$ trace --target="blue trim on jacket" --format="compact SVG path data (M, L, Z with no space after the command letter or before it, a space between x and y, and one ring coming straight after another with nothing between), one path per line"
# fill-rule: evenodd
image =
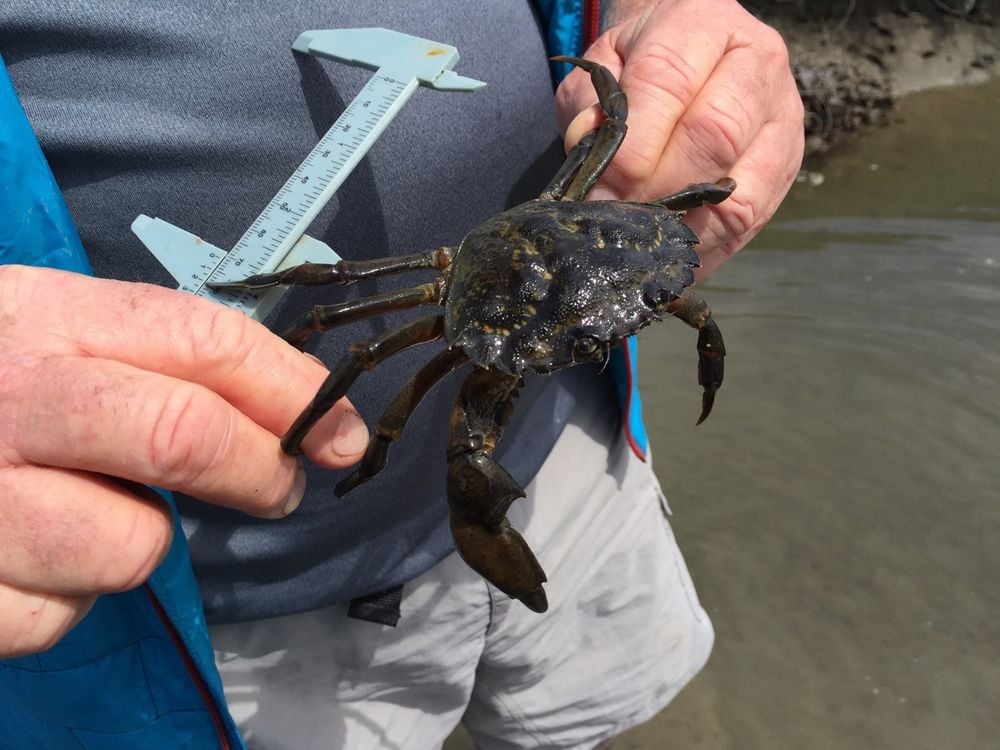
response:
M584 0L535 0L535 4L546 24L546 36L547 48L550 55L578 55L583 50L584 42L583 36L584 32L583 16L584 12ZM573 69L569 63L555 62L551 64L554 79L557 84Z

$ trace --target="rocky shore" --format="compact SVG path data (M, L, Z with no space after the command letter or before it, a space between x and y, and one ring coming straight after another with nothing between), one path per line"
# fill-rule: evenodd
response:
M978 83L1000 73L1000 0L755 0L743 3L750 11L782 32L788 44L796 78L806 106L807 162L815 162L861 129L886 124L897 98L924 88Z

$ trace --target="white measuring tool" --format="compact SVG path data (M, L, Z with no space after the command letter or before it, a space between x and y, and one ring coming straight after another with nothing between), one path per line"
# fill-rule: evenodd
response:
M341 257L324 243L303 233L420 84L441 91L474 92L487 84L458 75L451 70L460 58L455 47L381 28L312 30L302 33L291 46L294 50L377 71L299 166L232 249L226 252L163 220L141 215L132 222L132 230L178 283L181 290L225 304L262 320L285 291L282 287L262 292L215 291L206 285L211 282L232 281L309 262L334 263Z

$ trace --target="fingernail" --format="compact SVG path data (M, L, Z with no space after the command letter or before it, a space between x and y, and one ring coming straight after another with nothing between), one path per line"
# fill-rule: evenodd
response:
M332 442L332 450L338 456L343 457L354 456L366 448L369 438L367 426L357 413L352 411L347 411L341 419Z
M297 462L296 470L290 490L281 507L281 512L282 516L287 516L297 509L304 495L306 484L306 473L301 463Z
M589 200L620 200L619 196L607 187L601 186L595 186L589 193L586 198Z

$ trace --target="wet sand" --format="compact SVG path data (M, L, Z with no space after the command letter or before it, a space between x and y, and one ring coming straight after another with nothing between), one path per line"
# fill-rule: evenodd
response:
M983 83L1000 73L1000 3L995 0L869 0L862 2L848 0L759 0L743 3L753 12L780 31L788 44L793 70L806 106L807 155L810 162L873 126L886 124L896 101L907 94L930 88Z

